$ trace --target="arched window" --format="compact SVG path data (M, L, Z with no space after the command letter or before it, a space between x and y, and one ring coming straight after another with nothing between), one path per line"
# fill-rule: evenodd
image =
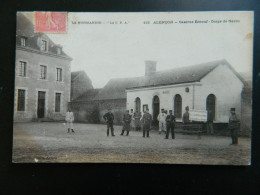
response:
M174 114L176 118L182 118L182 99L180 95L178 94L176 94L174 98Z
M215 110L216 102L216 98L214 94L211 94L207 96L206 103L206 109L209 113L210 112L212 119L215 120Z
M138 96L135 100L135 111L140 112L141 110L141 101L139 97Z

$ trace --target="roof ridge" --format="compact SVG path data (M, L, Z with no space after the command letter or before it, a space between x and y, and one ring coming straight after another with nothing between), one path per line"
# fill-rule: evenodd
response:
M206 65L210 63L217 63L213 65L217 65L216 66L220 64L216 64L222 62L228 63L227 62L225 59L220 59L222 60L217 60L213 61L205 62L199 64L191 65L183 66L174 68L168 69L157 71L156 70L155 74L158 73L162 73L167 72L173 70L183 69L186 68L188 69L190 67L194 67L199 66Z

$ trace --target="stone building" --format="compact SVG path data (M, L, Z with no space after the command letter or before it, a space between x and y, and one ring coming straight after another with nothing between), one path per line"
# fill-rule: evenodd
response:
M151 61L146 61L146 71L145 76L141 77L135 78L134 85L126 88L127 98L127 109L142 110L142 111L148 107L155 121L161 107L167 110L172 110L178 121L181 121L182 116L185 111L185 107L189 106L190 109L199 110L212 110L214 117L214 123L227 123L230 115L230 108L234 107L239 116L241 116L241 93L244 86L244 82L240 75L236 72L226 60L217 61L191 66L184 67L163 71L156 71L156 63Z
M128 78L111 79L102 89L86 91L83 95L71 102L72 107L77 115L79 120L90 122L86 117L87 113L92 113L97 109L100 122L104 122L102 116L106 113L108 108L111 108L115 116L115 124L122 124L122 118L126 109L131 110L138 110L142 112L148 107L156 125L156 118L161 108L168 110L173 110L174 115L177 117L177 122L180 122L186 106L195 110L212 110L214 117L214 122L221 130L226 128L230 113L230 108L234 106L239 117L241 116L241 128L245 127L249 129L251 121L251 92L250 87L244 80L232 67L225 59L217 61L191 66L162 71L156 71L156 62L150 61L146 61L145 76Z
M71 101L72 101L80 96L88 90L91 89L93 89L92 81L90 79L84 71L76 71L71 73Z
M94 100L97 95L100 91L102 89L89 89L84 92L78 97L74 99L70 102L70 106L74 114L75 121L80 122L95 123L99 123L100 121L100 117L99 106L98 101Z
M22 13L18 13L17 18L16 49L15 82L14 117L14 121L27 121L39 119L45 119L60 120L64 119L70 97L71 72L70 65L72 58L67 55L62 49L62 46L55 44L46 34L40 33L34 33L34 29L33 25L29 19L25 17Z

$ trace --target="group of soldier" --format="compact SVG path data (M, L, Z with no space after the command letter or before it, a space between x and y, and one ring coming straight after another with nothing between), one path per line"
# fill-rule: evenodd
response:
M123 135L126 131L126 136L128 136L130 130L134 128L137 132L143 130L143 137L149 137L149 131L151 130L152 122L152 116L149 112L149 109L147 109L142 116L140 111L136 111L134 114L132 109L130 114L128 109L123 117L123 127L120 135ZM171 131L172 139L175 139L175 135L174 131L176 120L175 116L173 115L172 110L169 110L169 114L167 114L167 110L162 109L157 118L159 122L159 134L165 131L165 139L168 139ZM240 126L240 122L235 112L235 107L230 109L231 114L229 120L228 126L230 130L232 141L231 145L238 145L238 137ZM113 124L114 116L111 111L111 109L110 108L106 114L103 117L107 124L107 136L109 136L109 130L111 131L111 135L115 137L114 132ZM213 118L210 112L208 112L207 129L207 133L213 134L214 130L213 129ZM187 130L185 127L186 124L190 124L189 115L189 109L188 105L185 109L185 113L183 114L182 121L184 125L184 129L182 130Z
M123 126L122 131L120 135L123 135L126 131L126 136L128 136L130 130L134 128L137 132L143 130L143 137L149 137L149 131L151 130L152 122L152 116L149 112L148 108L143 115L137 110L134 114L132 109L130 114L128 109L123 117ZM172 112L172 110L169 110L169 114L167 114L167 110L161 109L161 113L158 115L157 119L159 122L159 135L161 132L165 132L165 139L168 139L171 131L172 139L175 139L175 135L174 130L176 121L175 117ZM232 141L231 145L238 145L238 136L240 128L240 121L237 116L235 112L235 107L230 109L231 114L229 120L228 126L230 130ZM115 137L113 123L114 119L114 115L109 108L108 111L103 117L106 122L107 126L107 136L109 136L109 130L111 131L111 135ZM65 118L66 124L67 122L68 133L75 133L73 125L74 117L73 113L69 108ZM183 115L182 121L185 129L185 124L190 124L189 115L189 107L187 106ZM208 114L207 128L211 134L213 131L213 119Z
M134 114L132 110L131 111L131 115L128 109L126 111L123 117L123 125L122 130L120 135L124 135L125 131L126 132L126 136L128 136L131 129L135 129L137 131L143 131L143 137L149 137L149 131L151 130L152 122L152 116L149 112L149 109L146 109L146 110L142 116L141 112L137 111ZM166 113L163 108L158 116L159 123L160 127L160 129L159 133L161 134L162 131L165 131L166 134L165 139L168 139L169 135L170 131L173 139L175 139L174 129L175 125L176 122L175 117L172 113L172 110L170 110L168 116ZM107 136L109 136L109 132L111 131L111 135L115 137L114 132L113 124L114 116L110 108L108 111L103 117L107 124Z

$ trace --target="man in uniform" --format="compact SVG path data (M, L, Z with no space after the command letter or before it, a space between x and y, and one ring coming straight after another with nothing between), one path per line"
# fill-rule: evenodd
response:
M184 132L186 130L188 130L187 126L186 128L187 123L188 125L190 121L189 118L189 108L187 105L185 109L187 111L183 114L183 118L182 118L184 126L183 127Z
M143 136L144 138L146 133L147 137L149 137L149 132L151 128L152 117L150 113L149 114L149 109L147 109L144 114L142 118L143 130Z
M134 117L135 129L136 131L140 131L141 129L141 121L140 123L141 116L141 112L137 111L134 113L133 119Z
M232 141L231 145L237 145L238 143L238 134L240 127L240 122L237 116L236 117L235 108L231 108L231 115L229 119L229 124L228 124L231 134Z
M160 135L162 131L166 131L166 116L167 116L164 110L165 109L161 109L161 113L159 114L157 118L159 122L159 133Z
M169 114L166 118L166 124L167 130L165 139L168 139L170 130L171 130L172 138L173 139L175 139L174 129L176 120L175 121L175 117L172 113L172 110L169 110Z
M124 135L124 132L127 131L126 137L127 136L129 135L129 132L131 128L130 124L131 122L131 115L129 114L129 110L127 110L123 117L123 121L124 123L122 131L120 135Z
M113 124L114 116L111 111L111 109L108 109L108 111L103 117L107 124L107 136L109 136L109 127L111 130L111 135L114 136L116 135L114 135L114 131Z

